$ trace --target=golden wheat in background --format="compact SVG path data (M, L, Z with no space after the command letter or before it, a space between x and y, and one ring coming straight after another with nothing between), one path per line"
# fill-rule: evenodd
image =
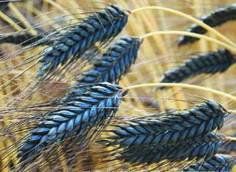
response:
M213 75L202 75L190 78L183 82L188 84L158 85L168 87L162 90L157 88L158 84L166 71L178 66L191 57L200 53L207 53L211 51L216 51L221 48L226 48L232 51L236 49L223 41L212 41L208 39L202 39L194 44L178 47L177 41L181 34L173 31L184 31L194 23L185 17L164 9L168 8L185 13L197 18L208 14L218 8L233 4L234 0L129 0L109 1L103 0L99 1L71 0L67 1L59 0L27 0L18 2L0 3L1 31L1 37L11 34L20 33L29 33L29 40L33 37L48 38L51 42L61 38L49 34L58 31L62 32L76 24L95 12L99 11L112 4L120 6L128 15L128 21L121 34L143 38L136 61L126 75L122 77L119 83L121 87L129 89L128 93L119 107L116 117L111 123L117 126L126 126L121 122L126 122L130 127L144 125L141 121L146 119L145 124L156 119L151 115L166 111L175 116L172 112L178 109L179 113L174 121L178 124L178 117L182 115L182 110L194 108L198 104L206 100L212 99L220 104L232 114L226 117L224 126L218 133L230 136L235 136L235 119L234 114L236 106L234 70L234 65L227 71ZM74 84L82 72L94 66L90 62L81 60L70 63L67 67L56 70L53 76L44 80L36 80L41 63L36 59L48 47L48 43L44 43L34 46L31 42L27 45L1 43L1 59L0 63L1 71L0 75L1 131L0 141L1 153L0 166L4 171L13 170L19 160L17 156L17 147L37 123L36 120L41 119L41 114L60 109L56 101L63 97ZM91 143L86 150L76 154L77 158L68 161L76 150L72 149L67 152L63 146L47 151L54 156L41 155L40 160L30 162L26 170L37 170L32 168L39 164L44 166L40 170L44 171L69 170L95 170L101 168L105 171L114 170L118 163L119 170L126 171L128 168L132 170L169 170L180 171L185 167L198 161L194 158L190 160L186 159L174 162L163 160L159 163L143 164L128 163L118 154L130 153L126 156L131 159L135 152L140 152L139 156L144 157L149 153L158 153L145 147L131 148L126 150L116 147L117 141L112 145L103 148L99 144ZM235 43L235 21L230 21L215 29ZM97 59L107 50L109 40L107 44L96 43L93 47L96 51ZM110 133L105 132L115 130L111 125L96 139L101 142L105 140L110 143ZM204 143L215 143L218 138L208 134L204 139ZM206 35L213 39L218 39L217 34L209 31ZM154 8L142 10L129 14L132 10L150 6ZM202 144L193 138L185 145L190 145L195 143ZM181 152L173 143L168 149ZM231 144L235 146L232 138L227 137L222 140L229 139ZM93 52L87 56L95 56ZM183 120L189 117L183 115ZM145 34L156 33L151 36ZM205 107L211 107L208 103ZM115 161L110 161L116 157Z

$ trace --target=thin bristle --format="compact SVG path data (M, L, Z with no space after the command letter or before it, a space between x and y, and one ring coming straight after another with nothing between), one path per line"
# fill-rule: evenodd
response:
M236 4L233 4L229 6L224 8L220 8L210 13L209 15L201 17L200 20L206 24L212 27L220 26L221 25L229 21L236 20ZM179 39L178 44L180 46L193 43L200 39L198 39L198 38L186 36L184 36ZM207 30L200 26L196 24L194 24L190 27L189 27L187 31L189 32L201 34L205 34L207 31Z
M76 144L79 145L85 144L83 139L85 139L88 134L92 132L98 132L98 127L102 125L105 126L109 120L113 117L119 105L121 100L122 94L121 88L116 85L114 85L107 83L100 83L92 87L86 92L83 95L78 97L74 96L74 98L69 100L66 104L55 111L49 112L36 128L30 131L30 136L23 142L23 146L19 150L19 158L23 161L37 153L38 153L44 148L53 143L59 141L63 141L67 137L75 135L78 139Z
M225 72L230 66L236 62L234 55L229 51L225 49L222 49L217 51L204 54L195 56L188 60L178 67L172 69L165 72L161 80L159 81L162 83L177 83L201 74L212 74Z
M113 5L106 7L102 12L97 12L82 21L77 25L71 28L62 35L59 40L56 40L53 45L48 48L47 49L41 60L42 66L39 70L38 75L43 76L49 72L55 70L59 65L63 65L66 63L76 60L84 54L84 52L91 48L95 43L100 42L104 42L114 37L122 31L127 22L128 18L127 14L118 7Z
M215 156L210 159L206 160L203 162L192 165L189 167L184 169L183 171L187 172L190 171L212 171L227 172L231 171L234 165L235 165L235 161L234 158L228 155L226 155L216 154Z
M217 103L213 101L208 101L194 107L191 109L183 111L169 112L160 115L147 116L129 120L131 121L126 120L124 124L118 124L114 126L115 128L111 130L111 134L110 138L111 140L111 144L118 144L129 146L136 145L140 145L147 144L145 145L156 144L162 145L169 144L174 144L184 140L202 136L216 129L220 129L223 125L224 117L227 113L222 106Z
M136 61L138 53L139 48L141 43L140 39L132 37L126 36L125 36L116 41L115 42L114 44L110 46L106 52L102 55L101 59L98 59L94 64L92 68L82 74L80 78L78 79L76 85L73 87L77 88L81 88L79 89L72 89L76 91L77 91L75 94L78 95L78 90L81 94L87 89L91 86L96 83L102 82L106 82L115 83L119 81L122 76L128 72L132 64ZM68 97L74 95L73 91L71 91L68 95Z

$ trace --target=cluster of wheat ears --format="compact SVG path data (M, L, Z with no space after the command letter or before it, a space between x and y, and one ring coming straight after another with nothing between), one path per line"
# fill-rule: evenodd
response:
M121 0L116 2L71 0L70 1L34 0L0 1L0 50L1 54L0 69L0 171L218 171L222 172L234 170L236 162L235 114L236 100L234 93L234 76L233 65L236 61L236 44L233 40L234 28L233 23L236 19L236 5L232 1L218 2L194 0L151 0L147 1Z

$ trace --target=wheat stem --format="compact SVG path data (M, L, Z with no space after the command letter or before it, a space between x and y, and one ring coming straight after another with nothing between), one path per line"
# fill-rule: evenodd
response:
M37 35L37 32L31 25L28 21L22 14L19 10L13 3L9 3L8 7L9 5L9 7L15 14L22 23L28 28L30 33L33 35Z
M53 6L57 9L66 14L72 19L76 19L75 18L71 13L58 3L51 0L45 0L43 1Z
M1 11L0 12L0 18L11 25L15 30L20 31L24 29L17 24L9 17Z
M216 95L225 97L230 99L231 100L236 102L236 97L227 93L217 90L210 88L194 85L190 84L176 83L145 83L143 84L139 84L126 87L125 89L133 89L145 87L178 87L190 89L201 91L208 92L210 92Z
M201 26L205 29L215 34L220 38L230 45L234 47L236 47L236 44L229 39L213 28L209 26L203 22L189 15L179 11L172 9L164 7L156 6L147 6L145 7L141 7L133 10L131 14L132 14L145 10L160 10L172 13L179 16L183 17L190 20L195 23Z
M230 45L220 41L214 38L212 38L208 36L203 35L189 32L184 31L180 31L170 30L168 31L156 31L145 34L142 36L140 37L144 39L145 39L145 38L157 35L184 35L193 37L200 38L207 40L207 41L215 43L224 47L232 51L236 52L236 48L235 48Z
M235 113L236 115L236 110L232 109L234 110L227 110L231 113Z

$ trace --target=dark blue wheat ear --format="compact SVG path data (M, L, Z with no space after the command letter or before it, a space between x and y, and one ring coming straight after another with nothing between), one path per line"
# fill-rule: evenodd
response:
M208 15L201 17L200 20L206 24L212 27L220 26L221 25L229 21L236 20L236 4L232 4L232 5L222 8L220 8L212 12ZM178 45L180 46L193 43L200 39L192 37L186 36L184 36L179 38ZM189 27L187 31L189 32L201 34L205 34L207 31L207 30L200 26L196 24L194 24L190 27Z
M62 35L60 35L60 39L56 40L53 45L48 48L43 55L42 59L40 60L41 66L38 72L38 76L44 76L55 69L59 66L76 60L82 56L86 51L95 45L95 43L103 43L114 37L120 33L126 24L128 19L128 16L126 12L117 6L111 5L102 10L91 15L83 20L78 24L69 29Z
M185 172L202 171L211 171L224 172L228 172L232 171L233 166L236 164L236 162L235 158L229 155L217 154L216 155L209 159L199 163L197 163L188 167L183 170Z
M230 51L225 49L222 49L217 51L199 55L194 56L188 60L178 67L171 69L164 73L164 74L160 82L163 83L176 83L181 82L191 77L202 74L210 74L221 73L225 71L232 65L236 62L236 58L235 57Z
M222 127L225 115L228 114L224 108L219 104L214 101L209 100L194 107L190 109L182 111L168 112L161 114L149 116L127 120L119 124L115 124L113 129L109 130L110 135L106 139L110 140L110 144L118 144L126 146L139 145L146 145L157 144L159 145L174 144L187 139L192 139L196 137L203 136L213 131Z
M224 154L234 154L236 151L236 139L235 137L231 137L225 136L224 140L223 140L222 144L221 144L218 152Z
M135 167L139 167L148 168L148 171L152 171L149 167L159 171L168 171L173 168L177 170L177 171L181 170L188 165L188 166L194 163L203 161L208 159L215 155L221 142L221 137L214 133L210 133L204 136L198 137L191 139L187 139L179 142L175 144L168 144L162 145L158 144L146 145L129 145L131 146L119 145L120 144L114 145L110 144L104 140L98 140L96 144L101 145L100 149L95 149L93 153L95 158L101 160L100 163L101 165L96 166L96 170L104 170L104 166L105 168L107 164L112 171L121 171L123 167L128 168L128 171L134 171Z
M99 128L102 128L107 125L117 110L121 101L121 99L124 93L119 86L104 82L95 85L89 88L86 92L79 96L75 96L69 100L64 102L64 105L60 106L57 110L47 113L40 123L32 130L30 132L28 137L24 140L22 144L19 148L19 153L18 155L21 161L26 160L34 155L38 154L49 146L55 143L59 143L63 142L67 138L72 137L75 139L72 139L78 147L82 147L92 140L91 139L90 136L96 133L100 132Z
M137 58L139 49L142 42L142 40L138 38L128 36L124 36L114 42L102 56L100 59L98 59L90 69L82 74L78 79L76 85L73 87L78 89L72 89L72 90L68 95L68 97L73 96L74 94L78 95L79 93L78 92L82 93L91 86L96 83L103 82L117 83L123 75L127 73L129 70L132 64L134 64ZM75 94L74 91L78 91Z
M137 164L141 164L145 163L149 164L161 162L163 160L168 160L174 162L178 162L185 159L191 160L192 159L198 160L212 158L210 157L214 156L218 149L219 145L221 141L219 137L215 134L211 133L210 134L200 137L193 139L191 139L171 145L164 145L154 144L149 146L141 145L137 146L137 145L126 147L124 147L122 151L120 153L120 158L125 159L126 162Z
M16 32L18 33L6 34L1 34L0 37L0 44L4 43L19 44L23 46L32 45L37 42L37 45L48 45L52 43L53 42L47 39L44 39L43 35L33 35L27 32Z

